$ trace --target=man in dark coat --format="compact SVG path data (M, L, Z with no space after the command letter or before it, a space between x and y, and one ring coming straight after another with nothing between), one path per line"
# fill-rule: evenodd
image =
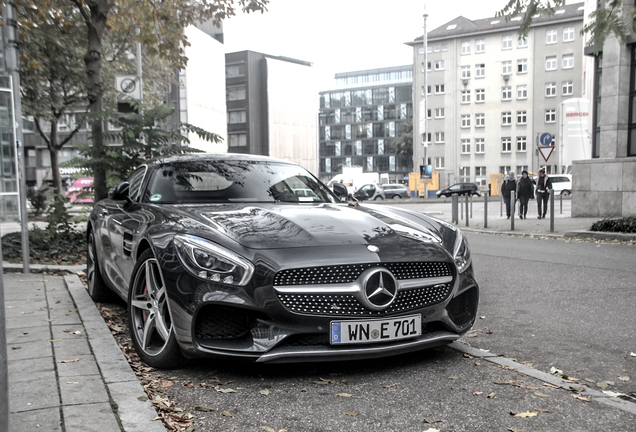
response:
M552 184L551 180L545 173L545 169L539 169L539 176L537 180L536 189L537 200L538 206L538 218L540 219L545 218L547 212L548 202L549 197L552 190Z
M522 173L522 176L519 180L517 186L517 195L519 202L519 216L521 220L527 218L528 203L530 199L534 198L534 185L532 181L528 176L528 173L525 169Z
M501 188L501 192L505 202L507 217L510 218L511 214L511 203L513 207L515 202L511 202L511 192L516 192L517 187L517 183L514 171L510 171L508 177L505 179Z

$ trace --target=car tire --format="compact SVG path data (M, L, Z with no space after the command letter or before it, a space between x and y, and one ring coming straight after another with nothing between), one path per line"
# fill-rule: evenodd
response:
M401 199L402 197L399 195L394 195L392 198L392 199L397 200Z
M130 333L134 348L139 356L147 365L159 369L170 369L177 368L185 362L185 358L182 354L176 338L170 311L166 288L163 281L158 263L151 250L146 250L141 255L133 271L128 296L128 316Z
M97 251L95 241L94 233L91 229L89 233L87 245L87 283L89 296L96 302L107 302L113 300L114 294L108 287L102 277L98 262Z
M374 198L375 201L382 200L383 200L383 197L379 195Z
M562 192L561 190L561 195L564 196L568 196L572 193L568 190L563 190Z

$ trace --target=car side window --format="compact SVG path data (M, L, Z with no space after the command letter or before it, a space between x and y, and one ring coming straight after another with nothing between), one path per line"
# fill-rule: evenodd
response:
M136 169L130 177L128 181L130 185L129 190L129 194L132 201L136 201L140 195L140 191L141 187L147 167L143 166Z

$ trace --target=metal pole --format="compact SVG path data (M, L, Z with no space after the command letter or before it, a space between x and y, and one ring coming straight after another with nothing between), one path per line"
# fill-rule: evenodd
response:
M469 199L469 195L466 195L465 199L466 203L466 225L468 228L469 224L469 202L468 204Z
M500 215L502 218L503 214L503 194L500 195ZM501 191L499 192L501 193Z
M460 204L460 216L462 220L464 216L464 200L459 197L458 197Z
M143 102L143 92L142 69L142 59L141 44L138 40L136 43L136 51L137 73L137 77L140 88L140 102ZM136 27L136 35L139 36L140 34L140 29Z
M511 215L510 216L511 226L511 230L514 231L515 229L514 221L515 219L515 207L516 195L515 191L511 191L510 196Z
M3 26L3 32L5 43L5 55L7 72L9 73L11 87L13 136L18 162L18 184L21 230L23 273L28 275L29 271L29 247L28 218L26 202L27 189L26 182L26 174L23 142L22 116L21 99L16 94L15 89L20 89L18 41L16 12L13 2L7 2L3 4L3 15L5 18Z
M562 214L563 213L562 208L563 196L564 195L560 194L560 214Z
M470 218L474 217L473 216L473 196L471 193L470 198Z
M458 218L459 220L458 213L458 196L454 194L452 196L452 222L458 224Z
M7 431L9 430L9 398L8 389L9 385L8 378L8 365L7 356L6 333L6 318L4 294L3 271L0 271L0 430ZM1 239L0 240L0 256L2 256L2 252Z
M488 193L484 194L484 228L487 228L488 226Z
M550 191L550 232L553 233L554 231L554 190Z
M428 70L427 65L427 19L428 15L426 11L426 3L424 7L425 12L423 16L424 20L423 33L423 68L424 110L420 114L420 119L423 116L424 131L421 131L423 146L424 144L424 156L423 165L428 165L428 140L426 139L427 135L428 122L427 111L428 104L427 87L427 74ZM427 194L424 198L428 198Z

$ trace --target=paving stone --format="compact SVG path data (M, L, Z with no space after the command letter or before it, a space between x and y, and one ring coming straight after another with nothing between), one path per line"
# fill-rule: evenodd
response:
M109 398L103 381L100 375L92 376L68 376L61 379L59 383L62 402L63 405L70 405L94 403L109 403Z
M9 420L10 432L33 431L37 431L38 430L56 432L57 431L62 431L60 412L59 407L55 407L49 408L16 413L12 413Z
M97 404L87 404L68 406L62 407L64 418L65 428L66 432L122 432L111 407L110 403L99 403Z

